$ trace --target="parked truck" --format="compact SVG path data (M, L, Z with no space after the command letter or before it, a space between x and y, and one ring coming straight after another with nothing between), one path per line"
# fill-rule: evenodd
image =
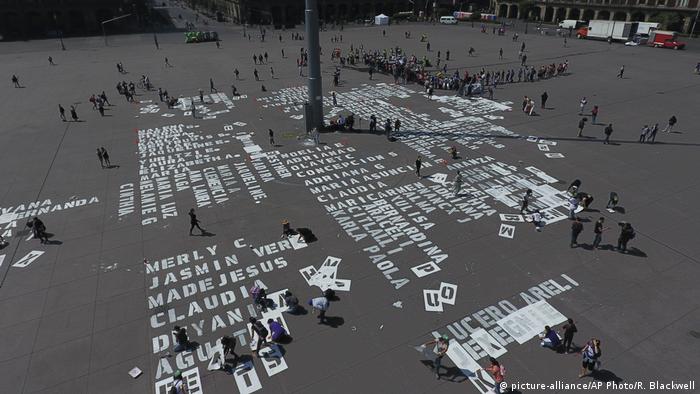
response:
M647 43L649 45L658 48L670 48L678 50L679 49L685 49L686 43L678 41L677 32L659 30L655 30L650 33L650 37Z
M642 36L649 35L651 31L653 31L659 28L659 23L655 22L640 22L642 21L636 23L638 23L636 34L638 34Z
M559 23L558 27L564 29L577 29L586 24L586 22L582 20L574 20L566 19L568 20L564 20Z
M579 38L585 38L618 41L629 41L636 32L638 26L638 22L630 22L603 20L591 20L588 25L578 29L576 35Z

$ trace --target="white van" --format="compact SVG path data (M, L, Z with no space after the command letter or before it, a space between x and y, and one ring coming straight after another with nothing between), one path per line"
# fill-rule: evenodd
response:
M574 30L578 29L581 26L586 24L586 22L585 21L577 20L563 20L563 21L559 23L558 27L564 29L568 29L570 28Z
M457 19L452 16L442 16L440 19L440 23L443 24L457 24Z

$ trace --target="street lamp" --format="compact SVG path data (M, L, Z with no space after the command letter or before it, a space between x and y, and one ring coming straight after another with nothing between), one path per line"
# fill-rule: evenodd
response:
M53 13L53 17L55 29L57 36L58 36L61 48L61 50L66 50L63 40L62 31L58 29L57 21L57 17L56 13Z

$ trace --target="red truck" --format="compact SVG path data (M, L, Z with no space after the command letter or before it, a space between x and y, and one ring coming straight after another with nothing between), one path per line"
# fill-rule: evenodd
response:
M660 48L685 49L686 43L678 41L677 32L669 31L655 30L650 32L650 36L647 44L656 48Z

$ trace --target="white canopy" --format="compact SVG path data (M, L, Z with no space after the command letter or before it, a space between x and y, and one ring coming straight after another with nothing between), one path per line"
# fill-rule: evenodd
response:
M376 16L375 17L375 25L388 25L389 23L389 18L387 15L381 14Z

